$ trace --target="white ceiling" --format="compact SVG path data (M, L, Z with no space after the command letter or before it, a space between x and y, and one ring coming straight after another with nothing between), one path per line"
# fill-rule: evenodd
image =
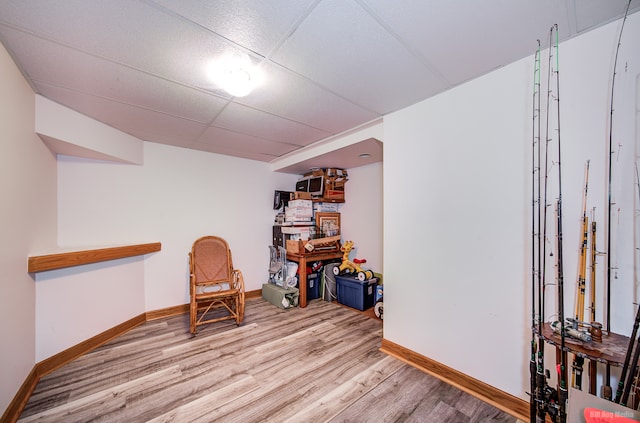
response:
M533 55L539 38L545 48L550 27L557 22L561 41L622 17L629 0L249 0L204 1L198 0L0 0L0 42L7 48L36 93L143 140L273 163L300 149L376 119L527 56ZM233 98L208 81L204 71L208 61L224 53L246 52L265 74L265 82L247 97ZM281 169L298 174L312 165L350 168L382 159L382 145L369 139L358 146L325 154L312 161ZM356 156L371 148L372 157L364 161ZM640 0L632 0L630 12L640 11Z

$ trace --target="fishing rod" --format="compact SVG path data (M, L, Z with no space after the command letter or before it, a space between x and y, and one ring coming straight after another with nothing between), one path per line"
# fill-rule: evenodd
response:
M628 382L626 379L626 375L631 363L630 364L631 351L635 348L633 363L630 369L636 369L638 362L638 355L640 355L640 346L639 348L640 338L636 339L636 335L640 324L640 304L637 309L636 315L625 358L616 394L615 402L625 405L627 401L629 392L633 383L634 374L630 374ZM637 163L635 169L636 179L636 183L638 191L638 198L640 202L640 177L638 173Z
M595 210L592 211L591 234L591 255L590 278L590 321L595 323L596 319L596 300L595 302L596 294L596 264L597 259L596 238L596 233L597 225L595 219Z
M625 363L629 369L629 366L633 371L627 381L623 382L624 386L622 396L619 402L622 405L626 406L631 388L634 383L634 377L640 357L640 348L636 345L631 362L627 363L625 357ZM635 333L630 340L630 344L627 352L627 356L629 355L635 341ZM636 316L636 323L639 320L638 315L640 312L640 306L638 312ZM634 323L634 330L637 330L637 325L638 324ZM622 375L621 378L622 381Z
M596 240L596 231L597 225L595 219L595 207L592 211L591 232L591 256L590 279L590 321L592 324L596 322L596 262L597 257ZM594 360L589 360L589 374L590 380L589 389L589 393L595 395L596 393L596 384L597 362Z
M542 330L544 318L545 304L546 273L547 265L546 261L547 255L548 195L549 161L549 144L551 140L549 133L549 113L550 91L547 87L546 106L544 158L543 202L539 205L542 213L542 239L539 246L541 253L539 257L541 263L539 267L540 273L538 281L539 285L538 300L538 309L540 314L539 321L539 333L542 334ZM557 392L547 386L547 377L544 367L544 343L538 348L537 361L537 390L538 388L536 423L544 423L547 411L550 415L555 415L555 410L549 407L550 403L550 398L553 397L557 400ZM547 84L549 84L551 68L549 65L547 76ZM541 158L541 143L538 152L540 160ZM551 51L551 44L549 48Z
M582 237L579 247L579 257L577 275L577 281L575 301L575 309L574 318L576 322L584 322L584 311L586 284L586 270L587 258L588 236L588 218L586 208L587 202L589 167L589 161L588 159L585 168L585 180L583 197L582 218L581 223ZM574 359L572 365L572 386L578 389L582 389L582 373L584 362L584 357L574 353Z
M555 47L555 57L556 65L553 74L555 72L557 113L557 155L558 177L558 197L556 205L557 215L557 247L556 268L557 266L558 317L561 325L565 325L564 308L564 286L563 255L562 209L562 198L561 147L560 114L559 71L558 36L558 25L554 24L551 28L550 33L550 67L552 64L553 51ZM568 394L566 379L566 362L565 339L565 331L561 329L561 344L559 353L560 357L558 372L558 417L559 421L564 423L566 420L566 405ZM555 34L555 44L552 43Z
M614 402L624 404L625 406L627 398L622 397L624 391L628 394L630 387L627 389L625 384L627 375L629 369L632 351L637 343L636 335L640 324L640 305L637 310L635 320L627 349L623 366L618 384ZM635 347L634 361L637 365L638 358L637 355L640 354L640 348ZM631 374L630 380L634 377ZM630 383L626 384L630 386ZM633 369L635 369L634 365Z
M585 171L585 179L583 199L581 229L582 236L579 247L579 256L577 276L577 282L575 308L574 318L580 322L584 321L584 309L586 286L586 267L587 259L588 237L588 218L586 209L588 188L589 166L589 160L587 160Z
M530 422L536 421L537 411L543 401L542 386L539 385L538 368L537 354L539 349L544 349L544 342L540 343L539 335L536 335L536 282L540 288L539 254L540 232L539 222L540 216L540 165L539 161L540 141L540 80L539 76L540 70L540 40L537 40L538 46L534 58L534 69L533 104L532 109L533 113L532 136L532 217L531 228L532 270L531 277L532 319L531 328L532 332L530 364ZM536 201L536 185L538 197ZM538 157L536 161L536 152Z
M617 68L618 56L624 27L629 11L631 0L629 0L625 12L622 22L617 43L614 61L611 87L610 106L609 128L608 151L609 155L608 166L608 199L607 222L606 240L607 248L606 252L607 256L606 283L607 300L606 315L606 330L610 334L611 326L611 269L611 209L613 204L612 199L612 177L613 139L612 135L614 104L614 91ZM603 398L611 400L611 385L610 364L607 362L605 380L607 386L603 386Z

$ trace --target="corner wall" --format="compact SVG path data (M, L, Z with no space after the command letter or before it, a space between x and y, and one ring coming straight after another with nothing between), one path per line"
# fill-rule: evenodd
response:
M34 94L4 47L0 45L0 235L0 267L3 273L0 279L0 334L0 374L2 378L0 385L0 410L5 410L35 364L35 280L27 271L27 258L32 252L56 245L56 161L54 156L34 133Z
M351 255L351 259L355 258L366 259L365 269L370 269L375 272L384 273L383 262L383 197L382 186L383 182L382 163L369 164L348 170L349 180L346 185L345 203L340 205L342 241L353 240L355 244L355 250Z
M522 399L528 399L529 380L528 367L531 320L531 180L533 56L536 40L531 41L532 56L384 118L384 239L385 305L384 338ZM595 207L599 228L605 228L606 197L605 192L610 83L620 20L560 44L563 202L564 228L565 310L573 310L585 161L591 160L588 208ZM622 259L612 298L612 330L628 335L633 322L634 275L632 262ZM634 80L638 72L640 17L638 12L627 19L616 88L618 97L636 89L623 80ZM616 149L620 164L633 158L634 129L624 117L632 106L617 107ZM550 292L543 321L557 319L554 295ZM621 185L627 195L634 188L633 179L625 178ZM599 258L599 284L603 284L604 258ZM598 251L604 251L603 234L599 232ZM616 249L626 255L629 249L619 242ZM555 237L549 235L549 249L555 248ZM549 292L556 290L555 280L550 278ZM551 369L555 364L552 353L546 367ZM617 201L623 192L616 183ZM549 53L542 51L543 64ZM602 305L596 318L602 319ZM633 207L624 212L633 215ZM625 145L620 151L617 141ZM555 210L549 209L550 220Z
M63 156L58 158L59 242L61 247L69 247L162 242L162 251L136 259L119 260L112 263L83 266L51 276L38 292L38 358L44 359L141 313L188 303L188 254L194 239L206 235L217 235L227 239L232 250L234 263L243 273L247 290L257 290L268 280L269 246L275 211L272 210L273 190L288 190L295 185L296 175L273 173L265 163L153 143L144 142L142 166ZM96 299L95 309L100 311L89 316L74 306L79 290Z

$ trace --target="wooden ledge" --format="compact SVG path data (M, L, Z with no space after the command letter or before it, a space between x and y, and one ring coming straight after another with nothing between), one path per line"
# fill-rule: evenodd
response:
M140 244L97 249L83 250L28 257L28 273L34 273L59 269L81 265L147 254L148 253L157 252L161 250L161 242Z

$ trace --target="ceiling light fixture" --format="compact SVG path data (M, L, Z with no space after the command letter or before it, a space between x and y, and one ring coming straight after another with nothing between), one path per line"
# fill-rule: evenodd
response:
M231 95L235 97L243 97L249 94L261 81L261 75L258 69L252 64L248 55L227 57L211 62L208 68L208 74L212 81Z
M369 158L372 156L368 153L363 153L358 156L360 158L366 159L364 158Z

